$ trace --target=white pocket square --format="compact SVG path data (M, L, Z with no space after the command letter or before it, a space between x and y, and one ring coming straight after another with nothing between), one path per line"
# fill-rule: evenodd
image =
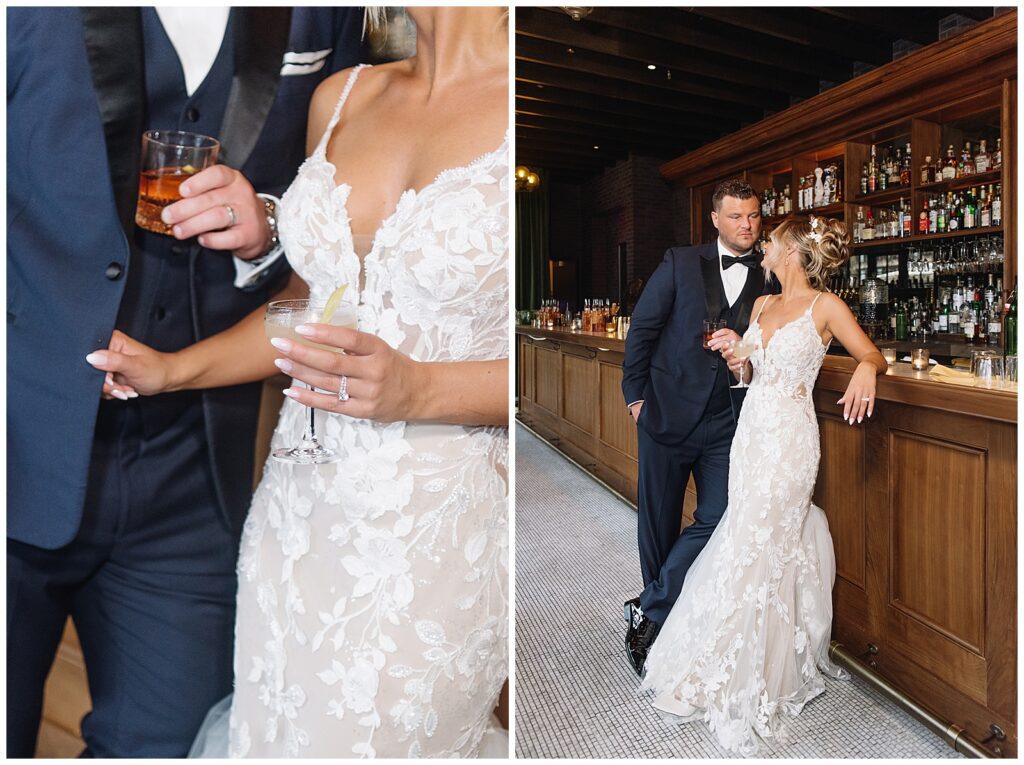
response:
M280 72L280 76L287 76L302 75L314 73L323 68L328 57L332 53L333 48L323 49L323 50L307 52L286 52L283 57L283 65Z

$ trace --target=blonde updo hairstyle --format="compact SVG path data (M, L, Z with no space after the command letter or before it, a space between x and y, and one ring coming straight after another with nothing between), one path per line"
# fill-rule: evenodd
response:
M837 272L850 257L850 238L844 223L836 219L828 218L816 218L815 229L811 229L811 218L802 216L782 221L771 233L770 237L775 247L785 250L790 246L794 247L812 288L821 291L827 291L829 279ZM812 238L812 233L819 236Z

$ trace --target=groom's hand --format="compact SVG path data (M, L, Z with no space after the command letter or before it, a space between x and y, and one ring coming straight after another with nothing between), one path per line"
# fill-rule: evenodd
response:
M630 406L629 410L633 417L635 423L637 422L639 415L641 409L643 405L643 401L639 401Z

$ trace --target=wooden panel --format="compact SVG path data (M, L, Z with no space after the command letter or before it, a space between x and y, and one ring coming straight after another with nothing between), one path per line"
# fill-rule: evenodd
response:
M520 396L531 401L535 401L535 353L533 345L522 339L520 345Z
M599 437L605 443L635 459L638 451L636 426L625 404L621 390L622 374L621 367L599 362L600 393L599 410L600 424Z
M891 578L890 607L914 619L979 656L984 656L984 608L986 587L984 562L986 501L985 492L986 459L983 451L909 433L890 431L890 468Z
M558 415L559 374L559 354L555 351L546 347L535 346L535 403L553 414Z
M826 513L835 551L837 575L862 590L866 589L866 539L864 449L865 429L852 427L839 417L818 414L821 444L821 459L813 501Z
M598 385L597 380L597 363L593 358L589 359L567 353L561 353L562 365L562 418L589 434L596 434L598 425L597 408Z
M1004 271L1004 289L1010 291L1010 286L1016 282L1017 255L1016 238L1017 219L1016 212L1016 176L1017 168L1016 149L1017 83L1016 79L1010 79L1003 82L1002 128L1003 173L1002 194L1003 223L1005 236L1004 249L1006 256Z

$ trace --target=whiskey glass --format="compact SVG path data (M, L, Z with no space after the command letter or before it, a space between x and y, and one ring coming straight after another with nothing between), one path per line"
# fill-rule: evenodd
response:
M181 199L180 186L187 178L217 163L220 145L215 138L184 131L149 130L144 133L142 139L139 191L135 221L140 228L159 234L170 235L173 229L162 221L161 215L164 208Z

